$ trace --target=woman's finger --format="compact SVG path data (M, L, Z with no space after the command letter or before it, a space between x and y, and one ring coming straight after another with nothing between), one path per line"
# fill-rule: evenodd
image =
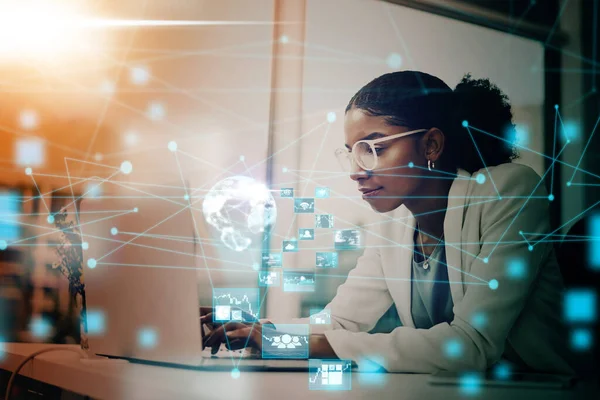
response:
M212 331L203 342L203 347L210 347L213 349L211 351L213 355L217 352L221 344L221 343L225 342L225 333L228 332L239 330L246 328L246 325L236 322L230 322L220 326Z

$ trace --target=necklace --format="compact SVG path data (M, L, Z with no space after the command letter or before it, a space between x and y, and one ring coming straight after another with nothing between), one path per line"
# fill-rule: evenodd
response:
M418 236L420 243L422 253L424 258L423 269L427 270L429 267L429 261L431 257L441 242L443 238L444 235L442 234L436 245L431 253L428 257L426 256L425 255L424 247L421 234L419 230Z

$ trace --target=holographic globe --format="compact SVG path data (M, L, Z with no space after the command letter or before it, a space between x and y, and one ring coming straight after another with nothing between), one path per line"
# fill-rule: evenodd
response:
M202 207L205 220L219 232L222 243L229 248L238 252L245 250L256 240L263 240L268 236L263 233L276 223L277 211L274 199L268 188L263 184L249 177L243 176L234 176L222 180L213 186L205 197Z

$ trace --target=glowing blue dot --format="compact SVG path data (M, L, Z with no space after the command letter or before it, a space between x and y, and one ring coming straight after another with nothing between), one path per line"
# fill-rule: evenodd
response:
M489 261L489 260L487 257L483 259L483 261L486 265Z
M528 248L529 251L533 251L533 246L531 245L529 245Z
M483 173L479 173L476 177L476 181L478 184L482 184L486 182L486 177Z
M20 122L21 128L29 130L34 129L38 126L38 122L39 122L38 116L36 112L32 110L25 110L20 113Z
M118 229L116 227L112 227L110 231L113 236L118 234Z
M327 115L327 121L330 123L334 123L336 121L337 117L336 113L334 112L329 112Z
M90 335L102 335L105 331L105 318L104 313L98 310L89 310L86 312L87 326L87 333Z
M487 319L486 315L482 312L478 312L472 315L471 321L472 325L477 329L480 329L484 327L487 323Z
M184 194L184 200L186 200L186 201L190 199L190 197L187 193L185 196Z
M463 346L461 342L459 340L455 339L450 339L445 343L444 348L444 352L447 357L453 359L457 358L461 356L463 351Z
M51 324L45 319L41 317L37 316L33 317L30 323L30 331L33 336L39 339L45 339L50 335L52 328Z
M488 286L489 284L490 289L495 290L499 287L499 283L496 279L492 279L491 281L490 279Z
M287 167L283 167L282 170L283 174L284 173L288 172L288 168Z
M481 389L482 384L482 380L479 374L475 373L466 373L460 377L460 390L463 394L471 396L479 393Z
M413 162L409 162L408 166L410 167L408 168L413 168L414 167L414 163Z
M468 121L467 120L463 120L462 122L462 126L464 127L468 127L469 125Z
M510 259L507 263L507 274L510 278L517 279L524 278L526 274L526 266L524 260L520 259Z
M84 250L88 250L89 248L89 243L87 242L82 242L82 249Z
M54 216L53 215L49 215L47 218L47 222L50 224L53 224L55 220Z
M389 68L394 69L400 69L403 63L403 60L401 55L397 53L390 53L387 58L386 62Z
M148 82L150 78L150 74L147 68L143 66L136 66L130 69L130 78L133 84L142 85Z
M168 145L168 149L172 152L174 152L176 151L178 147L176 142L174 141L169 141Z
M166 111L164 105L158 102L151 102L148 107L147 111L147 115L151 120L156 121L162 120L166 115Z
M514 138L506 137L509 141L520 146L528 146L530 143L530 131L529 126L520 124L520 125L515 126L514 133Z
M593 342L593 338L591 332L587 329L583 329L575 329L571 334L571 346L576 350L589 350L592 346Z
M553 201L555 197L553 196L555 195L551 194L548 196L548 200L551 201Z
M158 341L158 335L155 329L151 328L141 328L138 334L138 341L140 346L146 348L153 348L157 345Z
M235 368L231 370L231 375L233 379L238 379L240 376L240 370L237 368Z
M246 161L245 160L245 156L244 155L240 155L239 160L242 162Z
M577 322L590 323L595 322L597 317L596 300L596 292L588 289L570 289L565 295L564 303L563 303L565 319L570 322Z
M507 380L510 378L511 374L511 368L509 364L505 362L500 362L496 364L496 365L493 369L493 374L496 379L501 380Z
M95 259L91 258L87 261L88 268L89 267L91 269L95 268L97 264L97 261Z
M7 246L7 242L4 240L0 240L0 250L6 250Z
M261 268L260 267L259 263L256 262L252 264L252 268L257 271Z
M138 212L138 208L136 206L133 210L133 212L137 213Z
M554 108L557 110L558 110L559 106L558 104L555 104Z
M28 167L28 168L25 169L25 174L27 175L31 175L32 173L32 169Z
M123 174L128 174L132 172L132 167L133 169L132 163L128 161L125 161L121 164L120 169Z
M280 38L280 43L281 43L285 44L289 42L289 37L286 35L282 35Z

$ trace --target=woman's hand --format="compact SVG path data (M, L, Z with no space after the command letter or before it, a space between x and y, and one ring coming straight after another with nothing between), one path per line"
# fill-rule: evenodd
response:
M225 323L213 322L213 316L212 309L208 307L201 307L200 312L201 316L200 321L201 325L205 325L212 331L203 337L203 349L210 346L212 354L216 354L222 343L225 343L227 348L231 350L238 350L246 347L250 347L260 352L262 351L262 332L263 326L259 321L251 322L236 322L234 321ZM250 314L243 313L243 319L251 319Z

